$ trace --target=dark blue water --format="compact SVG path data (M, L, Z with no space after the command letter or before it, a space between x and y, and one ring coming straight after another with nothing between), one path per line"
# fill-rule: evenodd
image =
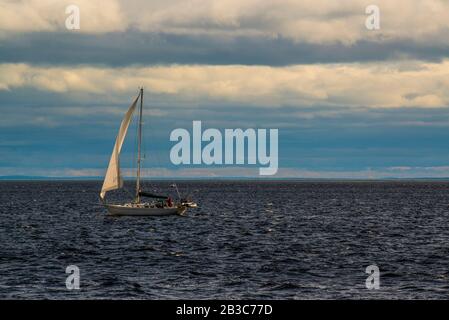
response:
M63 298L117 298L148 299L259 298L263 299L396 298L449 298L449 183L442 182L178 182L182 192L190 191L201 208L189 211L187 217L108 217L97 200L101 182L0 182L0 298ZM65 285L67 265L77 265L81 271L80 291L69 291ZM367 290L365 267L376 264L381 272L379 290ZM169 183L161 182L161 192Z

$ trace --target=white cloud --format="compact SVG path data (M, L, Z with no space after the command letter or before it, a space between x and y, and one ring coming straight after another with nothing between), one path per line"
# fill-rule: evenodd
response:
M0 5L0 31L8 32L15 31L48 31L65 30L64 23L66 17L64 9L67 4L78 4L81 10L81 32L95 33L121 31L131 28L153 32L164 32L182 34L202 34L235 36L240 35L275 37L281 36L300 41L316 43L340 42L348 44L358 40L379 39L411 39L419 41L435 41L446 44L449 22L449 2L445 0L377 0L373 3L381 7L381 30L374 32L365 29L365 8L373 2L365 0L344 0L340 1L318 0L280 0L276 1L256 0L150 0L102 0L98 1L80 0L38 0L16 1L1 0Z
M67 6L73 4L79 6L81 19L81 32L99 33L115 31L123 31L126 27L126 20L122 13L121 5L118 1L112 0L98 0L94 1L86 0L0 0L0 35L6 35L10 32L33 32L65 30L65 20L69 15L64 12Z
M128 100L137 92L137 88L142 85L152 94L164 97L169 101L183 102L190 105L194 102L203 101L260 106L305 106L312 105L382 107L440 107L449 105L449 59L440 63L408 62L405 66L400 63L332 64L300 65L285 67L251 66L232 65L228 66L179 65L147 67L108 68L94 67L42 67L23 64L0 64L0 90L11 90L15 88L26 87L76 96L80 98L85 95L92 100L92 95L104 102L114 99L118 101Z

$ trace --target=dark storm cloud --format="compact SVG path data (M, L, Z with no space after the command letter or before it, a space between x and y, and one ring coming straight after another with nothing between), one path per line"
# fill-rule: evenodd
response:
M449 44L416 43L411 40L397 40L390 42L359 41L351 45L337 44L314 44L299 42L280 37L252 37L200 36L146 33L135 31L129 31L124 33L88 34L64 33L27 33L5 38L0 41L0 62L56 65L97 64L112 66L124 66L134 64L150 65L157 64L211 64L222 65L233 64L281 66L299 64L382 61L393 59L414 59L436 61L449 57Z
M191 131L192 121L202 119L203 128L280 128L280 163L281 167L304 168L315 170L362 170L368 167L409 166L444 166L449 160L449 151L447 147L449 119L448 108L401 108L395 109L373 108L338 108L318 106L272 108L268 107L212 105L186 106L160 104L149 99L146 104L148 109L165 112L165 116L146 116L144 134L149 166L170 166L169 151L173 143L169 141L170 132L176 128L185 128ZM74 98L56 99L56 94L30 89L19 89L15 91L0 91L0 107L4 121L0 121L0 167L43 168L90 168L105 169L117 130L127 104L100 104L93 101L82 102ZM134 140L133 133L127 140L123 161L127 165L131 165ZM135 122L129 131L135 133ZM119 112L109 112L116 107Z

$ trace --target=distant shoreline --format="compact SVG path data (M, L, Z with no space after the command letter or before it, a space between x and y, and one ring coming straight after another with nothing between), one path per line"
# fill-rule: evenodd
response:
M149 177L142 180L161 181L257 181L261 182L266 181L287 181L310 182L336 182L340 181L349 182L370 182L393 181L449 181L449 177L435 178L430 177L412 178L397 178L393 177L383 178L361 179L353 178L277 178L269 178L265 177L261 178L253 177L181 177ZM0 181L103 181L103 177L96 176L90 177L57 177L35 176L0 176ZM134 181L134 178L125 178L125 181Z

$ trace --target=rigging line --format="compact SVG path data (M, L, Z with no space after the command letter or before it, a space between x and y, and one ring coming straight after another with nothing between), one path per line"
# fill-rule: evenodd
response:
M134 118L136 126L135 131L136 129L136 133L134 137L134 144L133 157L132 168L135 173L136 179L137 177L137 170L138 172L137 163L138 141L139 123L139 119L138 112L136 112L134 116Z
M134 197L134 193L133 195L128 189L128 188L125 187L121 188L130 196L132 197L130 198Z
M151 116L150 111L149 113L150 108L147 108L148 111L146 121L149 124L145 127L149 127L149 132L148 130L150 136L155 136L151 134L154 132L152 131L153 127L153 119ZM152 190L156 187L153 185L150 173L151 173L150 169L151 165L149 165L147 169L148 175L148 179L147 184L148 188ZM145 139L145 145L144 143L146 150L144 151L151 150L151 141L154 141L150 139L149 140ZM157 156L154 152L152 156L151 155L151 160L153 160L153 159L157 161ZM150 159L150 155L149 158L147 159ZM145 157L147 156L146 154ZM151 162L150 160L149 163Z
M149 108L145 108L145 105L142 113L142 117L141 138L141 152L143 156L141 158L141 168L143 173L144 173L142 177L141 176L141 181L142 189L145 189L145 187L149 169L144 167L145 164L147 159L147 154L146 142L147 144L146 135L146 121L145 112ZM146 100L148 101L148 97Z
M159 153L156 152L157 148L156 147L156 143L153 144L153 145L155 152L152 153L152 158L151 158L154 163L154 167L157 169L153 171L155 171L159 168L161 168L161 164L160 157ZM150 113L149 118L149 125L148 125L150 132L150 136L156 137L157 136L155 132L156 128L156 117L152 118ZM159 192L158 188L151 182L153 180L150 180L150 188L156 191ZM151 149L152 142L157 141L159 141L156 139L152 139L148 144ZM156 175L154 179L157 179Z

